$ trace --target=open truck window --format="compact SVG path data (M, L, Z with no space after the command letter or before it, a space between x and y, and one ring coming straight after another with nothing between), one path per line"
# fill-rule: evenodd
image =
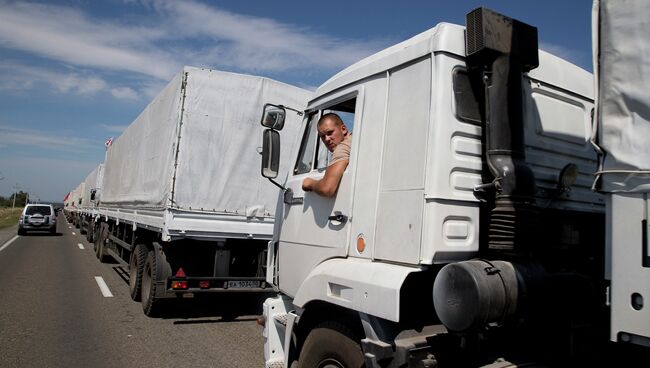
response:
M294 175L307 173L313 169L322 170L326 168L331 158L331 154L318 138L317 125L318 119L322 116L329 113L336 113L342 120L351 134L353 131L355 114L356 98L352 98L323 109L312 112L309 116L309 120L302 141L299 156L294 171Z

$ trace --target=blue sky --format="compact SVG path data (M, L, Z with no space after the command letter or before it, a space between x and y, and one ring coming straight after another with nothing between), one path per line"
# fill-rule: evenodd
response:
M291 0L168 1L162 0L0 1L0 179L0 195L9 196L17 186L43 201L59 201L104 159L104 141L110 137L117 137L183 65L195 66L264 76L306 88L313 89L341 69L368 55L426 30L443 21L463 24L466 12L482 5L538 27L541 47L591 71L591 0L549 0L541 1L507 0L479 1L463 0L373 1L335 0L315 2Z

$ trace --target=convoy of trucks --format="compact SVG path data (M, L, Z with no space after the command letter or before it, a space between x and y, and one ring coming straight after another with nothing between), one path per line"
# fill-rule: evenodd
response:
M133 300L141 301L145 315L153 316L160 313L166 298L186 297L208 292L261 292L272 290L265 280L266 250L273 231L273 219L277 197L277 188L259 176L258 127L259 111L264 100L287 104L303 109L310 93L302 89L264 78L190 67L185 67L107 149L105 162L97 167L73 192L65 207L66 214L95 247L97 257L102 261L113 258L128 270L130 294ZM299 124L298 115L288 117L295 128L289 132L289 140L295 140ZM287 171L288 163L283 163L279 169Z
M647 192L650 181L647 114L650 98L643 82L649 77L647 5L641 1L596 1L595 6L598 90L590 73L538 49L536 28L481 7L467 14L466 28L444 23L361 61L335 75L318 88L305 111L300 146L292 152L293 169L282 183L283 203L278 206L273 240L269 243L267 281L280 292L263 303L266 367L338 367L581 366L628 363L612 353L608 340L646 348L641 355L646 363L650 346L650 309L644 303L650 289ZM317 137L316 121L329 111L341 114L353 136L350 160L334 199L302 190L303 180L323 178L328 155ZM288 116L283 107L270 104L263 109L263 176L275 180L282 116Z
M165 298L208 292L276 291L263 305L265 367L490 367L607 364L623 362L609 354L612 344L639 347L646 358L650 347L650 310L645 303L650 287L650 244L647 236L650 147L644 142L650 131L647 115L650 98L644 83L650 76L647 35L650 27L641 19L648 9L642 1L594 1L595 76L538 48L536 28L481 7L467 14L466 27L444 23L352 65L326 81L314 93L263 78L185 67L107 150L106 159L64 200L64 213L94 243L98 259L112 257L128 269L130 293L148 315L158 314ZM341 116L353 138L350 160L333 199L302 190L305 178L322 179L331 155L318 137L317 120L332 111ZM264 133L260 148L257 123L262 105Z

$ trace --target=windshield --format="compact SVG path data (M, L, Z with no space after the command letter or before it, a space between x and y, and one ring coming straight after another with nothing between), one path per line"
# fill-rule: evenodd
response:
M28 206L25 213L27 215L31 215L40 214L44 216L52 214L50 206Z

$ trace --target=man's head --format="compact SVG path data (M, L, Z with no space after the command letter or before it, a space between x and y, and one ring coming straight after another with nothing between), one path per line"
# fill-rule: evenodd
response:
M347 128L339 116L334 113L329 113L322 116L317 123L318 135L331 153L335 148L349 133Z

